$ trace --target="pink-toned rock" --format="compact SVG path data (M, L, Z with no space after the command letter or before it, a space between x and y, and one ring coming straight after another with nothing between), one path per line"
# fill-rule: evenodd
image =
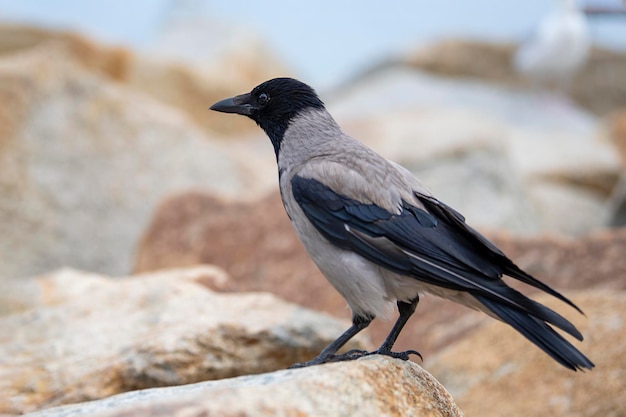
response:
M574 342L596 365L592 371L581 373L574 373L561 367L506 325L493 321L426 361L425 367L446 386L467 415L485 416L621 416L626 414L626 311L626 291L586 290L568 293L571 299L585 311L586 317L580 315L572 309L564 309L559 301L547 296L536 297L539 301L560 312L580 329L585 339L582 343ZM624 274L615 278L623 280Z

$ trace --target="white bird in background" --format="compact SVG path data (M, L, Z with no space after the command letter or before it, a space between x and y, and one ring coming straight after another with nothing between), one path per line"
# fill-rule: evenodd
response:
M575 0L558 0L555 9L542 19L532 39L522 45L516 52L513 63L515 70L534 81L544 85L554 85L562 88L566 87L574 74L583 67L587 60L591 45L588 27L585 16L578 8Z

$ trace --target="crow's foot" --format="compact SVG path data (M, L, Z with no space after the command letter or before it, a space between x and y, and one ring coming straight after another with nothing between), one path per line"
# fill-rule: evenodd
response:
M321 355L309 361L300 363L296 363L288 367L288 369L293 369L300 368L327 363L336 362L348 361L356 359L370 354L370 352L363 350L354 349L344 353L340 354L336 354L321 356Z
M386 349L382 349L378 349L370 352L363 350L356 349L340 354L336 354L325 356L319 356L309 361L300 363L296 363L288 367L288 369L294 369L334 362L351 361L362 357L379 354L406 361L409 359L411 354L418 356L423 361L422 355L418 352L414 350L409 350L401 352L394 352Z

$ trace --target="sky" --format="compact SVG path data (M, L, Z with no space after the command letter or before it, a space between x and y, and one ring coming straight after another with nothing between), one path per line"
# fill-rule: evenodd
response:
M499 41L512 41L528 38L540 18L552 8L556 0L387 0L383 1L365 0L318 0L314 2L301 2L282 0L251 1L175 0L0 0L0 19L79 31L104 42L125 45L139 49L152 47L169 12L182 5L205 14L216 21L258 33L275 52L296 74L318 85L338 83L365 65L413 49L418 45L442 38L459 37ZM590 20L592 38L595 43L626 51L626 15L609 18L594 18ZM620 5L619 0L589 0L585 4Z

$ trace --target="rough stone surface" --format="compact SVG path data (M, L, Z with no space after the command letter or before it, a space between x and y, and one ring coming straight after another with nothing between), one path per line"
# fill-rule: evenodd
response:
M47 407L96 399L127 391L160 386L169 386L282 369L294 363L311 359L346 328L348 324L285 302L268 293L215 293L207 287L224 287L226 277L214 268L203 267L199 269L167 272L117 279L66 270L34 279L39 291L30 291L30 298L22 294L22 311L0 317L0 414L19 414ZM11 298L10 287L1 290L5 297ZM349 348L363 347L357 338Z
M624 171L620 180L613 193L609 202L609 224L614 227L622 227L626 226L626 171Z
M516 73L511 64L517 45L511 44L495 44L469 40L457 40L451 39L432 44L425 48L421 47L401 61L412 67L445 76L457 78L465 77L479 79L516 87L527 87L529 82ZM626 54L593 47L586 65L572 80L569 93L577 103L596 114L603 115L626 105L626 85L620 81L626 77Z
M490 235L491 240L528 272L537 277L541 277L552 286L556 288L572 290L601 289L626 290L626 279L623 279L626 272L626 228L601 230L575 239L555 236L547 236L520 238L501 233Z
M574 342L597 366L590 372L574 373L561 367L550 358L503 324L493 322L474 332L427 362L425 367L452 393L458 404L467 415L486 416L533 416L537 415L562 416L622 416L626 414L626 330L626 294L622 291L587 291L567 294L586 314L586 318L569 309L563 309L559 302L545 296L538 297L539 301L559 310L580 329L585 339L582 343Z
M228 195L258 192L257 183L225 147L199 130L180 112L104 78L85 71L51 48L40 48L3 57L0 61L0 215L0 277L29 276L65 266L112 274L126 274L131 266L132 248L157 202L170 192L197 187Z
M597 140L599 122L593 115L562 99L550 98L474 80L451 80L396 66L378 71L346 87L329 101L330 109L348 133L369 145L386 157L408 168L443 201L461 211L475 228L508 230L521 234L552 232L574 235L581 234L608 223L608 201L622 171L619 153L608 141Z
M609 224L612 226L626 226L626 108L623 108L608 116L605 122L605 135L613 144L619 152L622 164L622 172L621 177L611 196L609 204Z
M194 192L173 196L158 208L136 251L136 270L141 272L204 263L216 264L227 271L233 278L227 282L227 289L234 291L270 291L289 301L347 319L350 315L345 302L315 267L297 238L285 214L278 193L274 193L261 200L247 203L226 202L205 193ZM550 285L565 293L570 289L602 288L626 290L626 282L623 278L626 267L626 228L613 231L609 230L574 239L570 238L543 236L524 238L502 233L487 235L523 268ZM481 324L484 316L473 314L466 308L436 297L426 296L420 302L415 316L402 333L397 344L398 349L417 349L426 357L460 339ZM374 345L382 342L392 323L376 319L368 330ZM248 220L252 218L258 219L252 225ZM528 294L529 288L521 288Z
M219 28L220 22L204 25L205 30L222 31L219 36L211 35L203 37L201 41L177 40L184 43L184 47L162 38L158 53L138 53L124 48L100 44L75 33L11 24L0 24L0 54L10 54L34 48L63 50L64 55L57 58L71 61L89 72L97 74L152 97L169 106L173 106L184 112L199 126L210 132L239 133L252 130L254 126L242 118L226 118L214 112L208 112L207 107L216 101L233 94L242 92L259 83L276 75L289 73L264 43L257 34L231 26ZM181 59L181 51L187 50L191 55L190 48L195 49L196 62ZM202 65L198 64L198 59L202 59Z
M361 416L365 417L394 416L450 417L463 415L443 386L416 364L377 356L346 363L339 363L313 367L183 386L136 391L97 401L45 410L31 416L64 417L91 416L95 417L150 416L220 416L227 417L278 416L315 416L342 417Z
M280 296L302 305L314 305L320 310L340 311L345 309L345 302L335 296L335 292L318 271L295 234L282 205L279 194L274 192L255 202L240 202L225 200L204 192L197 191L179 194L166 199L157 209L136 250L135 272L138 273L166 268L204 264L215 264L227 271L232 278L227 284L228 290L247 291L273 291ZM306 288L306 291L296 291L297 288Z
M605 121L604 126L608 138L616 147L620 154L623 166L626 167L626 107L617 110L608 116Z

